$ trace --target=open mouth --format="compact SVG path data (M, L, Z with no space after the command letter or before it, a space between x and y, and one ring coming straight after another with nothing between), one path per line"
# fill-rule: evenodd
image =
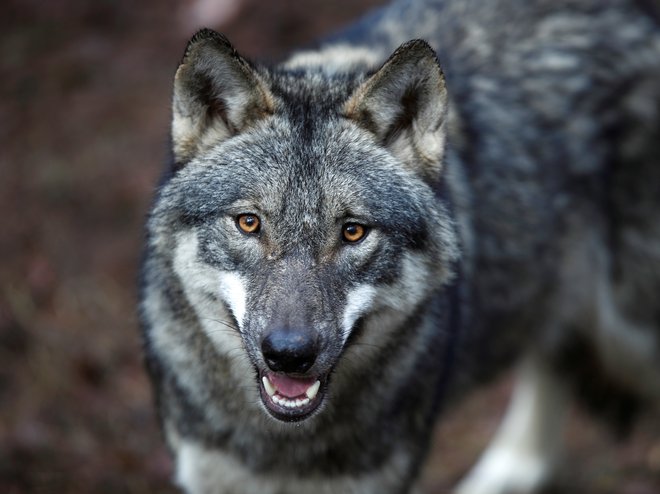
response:
M307 378L292 377L284 374L267 371L262 374L260 385L262 399L268 410L274 417L284 421L300 421L310 416L323 400L324 392L322 379L317 377Z

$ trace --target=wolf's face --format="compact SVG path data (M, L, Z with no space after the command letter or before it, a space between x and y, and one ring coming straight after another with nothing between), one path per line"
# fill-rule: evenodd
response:
M248 359L263 405L270 415L284 421L300 421L319 409L331 387L330 378L350 351L367 366L378 350L371 342L388 339L388 318L404 320L428 298L428 287L437 287L446 280L455 250L451 225L432 188L438 179L444 134L445 98L443 79L430 47L418 41L403 47L371 78L343 75L334 77L298 72L270 72L252 67L217 34L206 32L192 39L175 81L173 140L179 169L162 190L150 224L171 264L203 329L220 358Z

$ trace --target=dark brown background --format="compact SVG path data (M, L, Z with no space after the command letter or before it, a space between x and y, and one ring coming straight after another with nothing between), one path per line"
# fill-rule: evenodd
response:
M308 42L354 17L378 1L279 1L236 0L232 2L95 0L4 0L0 5L0 493L124 493L175 492L167 483L172 467L156 426L148 384L142 367L135 313L136 273L142 233L141 226L166 150L171 79L187 38L201 24L223 30L245 55L276 58L293 46ZM619 445L609 434L573 413L569 433L571 444L563 492L647 494L660 491L660 427L647 418L628 441ZM507 377L448 414L437 432L438 441L425 483L442 493L464 472L493 430L501 414L510 385Z

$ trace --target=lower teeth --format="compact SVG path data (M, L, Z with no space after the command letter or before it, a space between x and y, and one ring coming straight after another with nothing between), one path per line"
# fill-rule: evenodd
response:
M288 408L298 408L306 405L311 401L307 397L295 400L289 400L285 398L281 397L275 394L272 398L273 402L281 406Z

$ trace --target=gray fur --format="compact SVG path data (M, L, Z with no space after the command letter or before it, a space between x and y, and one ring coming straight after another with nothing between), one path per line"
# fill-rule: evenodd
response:
M149 221L141 306L146 352L169 445L178 459L178 480L187 491L197 493L408 492L423 458L441 391L447 403L530 349L559 374L586 375L565 357L576 347L590 353L607 383L616 382L629 398L659 399L659 314L655 301L660 290L660 229L655 213L660 205L660 30L656 19L632 0L450 1L397 2L322 45L315 53L299 53L277 68L256 65L239 56L225 38L206 30L191 40L175 80L173 138L175 163L159 190ZM262 400L260 377L267 368L261 343L276 327L299 329L318 343L319 353L306 375L321 376L323 400L309 415L291 423L271 415ZM355 246L340 239L345 223L366 224L370 232ZM256 236L239 232L235 218L246 213L259 215L262 228ZM399 44L422 36L437 50L444 77L428 44L409 42L387 58ZM450 377L452 365L462 370Z

